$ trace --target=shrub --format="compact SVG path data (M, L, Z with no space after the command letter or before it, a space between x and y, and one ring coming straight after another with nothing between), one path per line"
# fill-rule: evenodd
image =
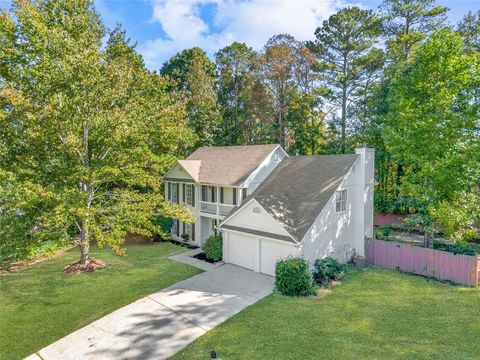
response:
M384 226L383 229L383 235L387 240L390 234L391 234L391 230L388 226Z
M222 260L222 239L221 235L217 234L219 235L213 235L208 238L203 248L203 252L204 251L207 258L216 262Z
M312 275L309 269L308 262L301 258L288 258L286 259L278 260L276 264L275 279L275 290L284 295L291 296L306 296L314 294L314 283Z
M345 265L340 263L336 259L329 257L322 259L317 259L314 264L315 269L314 273L314 277L317 284L323 286L327 285L330 281L335 280L339 280L344 276Z
M158 235L159 235L161 239L167 240L170 239L170 233L172 228L174 224L174 219L171 217L165 216L160 214L156 214L155 216L154 214L152 221L155 226L157 226Z
M183 246L187 246L188 244L189 238L189 234L185 233L184 232L181 236L182 241L181 244Z

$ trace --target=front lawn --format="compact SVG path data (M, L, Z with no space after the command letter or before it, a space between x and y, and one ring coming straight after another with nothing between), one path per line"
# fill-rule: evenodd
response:
M351 274L342 286L335 289L331 295L323 298L291 298L278 295L272 295L251 306L204 335L174 357L174 359L207 359L211 349L216 350L220 359L330 359L334 360L383 359L449 359L467 360L480 359L480 289L476 289L445 284L389 270L371 269Z
M121 257L114 255L111 250L91 248L91 255L105 262L108 267L97 272L73 275L64 275L63 268L79 258L79 249L74 249L58 257L33 266L27 269L6 274L0 276L0 359L20 359L59 339L77 329L115 310L155 291L201 272L196 268L167 259L166 257L185 249L170 243L162 243L153 245L129 245L127 256Z

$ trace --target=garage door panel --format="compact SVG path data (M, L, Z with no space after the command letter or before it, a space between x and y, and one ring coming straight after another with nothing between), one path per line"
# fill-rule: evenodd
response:
M265 240L261 240L260 247L260 272L270 275L275 275L275 265L277 261L281 258L287 257L292 254L293 250L291 244L283 244L279 242Z
M233 264L238 265L250 269L254 269L254 251L255 247L254 238L246 235L240 234L230 233L229 240L229 262Z

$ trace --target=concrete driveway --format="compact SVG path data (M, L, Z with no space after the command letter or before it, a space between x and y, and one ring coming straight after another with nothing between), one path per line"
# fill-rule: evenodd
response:
M241 310L271 293L274 278L229 264L214 266L202 263L205 272L141 299L118 310L63 338L27 358L30 359L56 360L85 359L162 359L167 358L177 352L195 339ZM183 257L186 261L195 265L186 254L180 256L179 261ZM209 354L204 354L207 359Z

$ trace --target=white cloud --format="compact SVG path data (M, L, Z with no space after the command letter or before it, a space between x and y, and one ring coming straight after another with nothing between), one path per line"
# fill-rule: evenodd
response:
M161 24L167 37L150 40L140 45L139 49L145 59L147 66L153 69L158 69L163 62L179 51L196 46L203 48L211 56L216 51L234 41L244 42L256 49L260 49L272 35L283 33L289 33L299 40L305 40L312 39L315 28L325 19L339 8L344 6L344 2L339 0L191 0L152 0L153 15L152 20ZM201 7L206 5L212 10L207 19L201 17Z

